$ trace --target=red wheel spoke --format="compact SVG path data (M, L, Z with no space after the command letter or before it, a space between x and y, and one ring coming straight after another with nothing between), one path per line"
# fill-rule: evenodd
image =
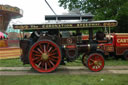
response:
M39 46L43 53L43 49L40 43Z
M94 62L93 58L92 60L91 58L90 61Z
M49 54L49 56L52 56L56 54L57 53L51 53L53 54Z
M47 70L47 63L45 61L45 70Z
M102 67L98 65L97 68L98 69Z
M94 66L94 63L91 63L90 65L91 67Z
M37 49L42 55L43 53L38 47Z
M31 51L38 54L42 54L40 52L33 50Z
M42 68L44 66L45 62L42 61L41 66L42 64Z
M96 56L94 56L94 60L96 60Z
M55 52L57 49L56 47L55 49L50 52L51 53Z
M41 57L41 55L35 54L33 55L36 56Z
M58 61L52 58L49 59L52 61L53 61L57 62Z
M101 61L102 63L102 59L100 58L99 58L96 60L100 62Z
M96 60L100 60L101 58L98 56L96 59Z
M54 67L55 64L50 60L49 61Z
M52 67L50 62L49 61L47 62L49 67L50 69Z
M49 57L58 59L58 56L51 56Z
M51 46L48 50L48 52L50 52L52 48Z
M96 71L98 68L97 64L95 67Z
M44 44L44 54L46 51L46 46Z
M31 60L34 61L40 59L39 57L36 57Z
M39 60L35 61L36 64L40 62L41 60L42 59L37 59Z
M46 51L48 52L49 46L49 42L47 45Z
M38 67L41 67L39 66L43 63L41 62L39 62Z

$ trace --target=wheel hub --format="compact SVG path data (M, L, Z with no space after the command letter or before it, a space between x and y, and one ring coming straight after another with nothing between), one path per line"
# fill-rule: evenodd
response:
M43 61L44 60L48 60L49 57L47 53L43 53L42 56Z
M97 65L98 65L98 61L94 61L94 64Z

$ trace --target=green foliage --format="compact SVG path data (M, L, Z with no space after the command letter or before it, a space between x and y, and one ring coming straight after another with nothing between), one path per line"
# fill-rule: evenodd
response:
M128 33L128 2L123 5L121 7L118 14L117 19L119 23L119 25L117 29L117 33L119 30L121 32Z
M128 28L127 30L128 24L128 0L59 0L60 6L62 6L66 9L67 8L71 10L76 8L80 9L83 13L86 13L91 12L94 16L95 14L95 20L101 20L114 19L118 20L119 24L118 28L112 31L121 32L128 32Z

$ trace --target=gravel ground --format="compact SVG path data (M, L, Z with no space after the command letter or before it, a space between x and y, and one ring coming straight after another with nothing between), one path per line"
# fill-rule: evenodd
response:
M30 67L0 67L0 75L44 75L48 74L46 75L51 74L67 74L65 75L74 74L128 74L128 66L105 66L105 67L102 71L98 72L93 72L91 71L87 68L83 66L78 66L80 67L76 66L61 66L57 68L56 71L55 71L51 73L39 73L35 71Z

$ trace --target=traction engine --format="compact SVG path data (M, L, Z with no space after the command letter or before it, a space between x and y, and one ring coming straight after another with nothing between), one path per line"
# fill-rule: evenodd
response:
M90 20L83 22L64 22L40 24L18 25L13 25L14 29L19 29L23 32L32 32L31 36L28 38L24 37L24 39L21 39L20 42L20 47L22 50L22 52L21 59L24 64L31 64L31 65L36 71L41 72L51 72L55 70L59 65L64 63L64 61L71 62L72 62L77 59L80 55L83 55L82 60L83 65L89 68L90 70L95 72L100 71L104 68L104 55L99 48L101 44L101 43L105 43L105 37L103 32L98 32L95 37L95 39L94 40L93 29L99 29L105 27L113 27L117 25L117 21L115 20L95 21L88 21ZM88 37L89 35L89 39L85 40L82 39L82 32L85 30L89 32ZM90 17L88 16L81 16L83 17L81 18L90 19ZM57 17L61 19L61 18L66 19L66 17L59 16ZM54 17L52 16L51 16L49 17Z

